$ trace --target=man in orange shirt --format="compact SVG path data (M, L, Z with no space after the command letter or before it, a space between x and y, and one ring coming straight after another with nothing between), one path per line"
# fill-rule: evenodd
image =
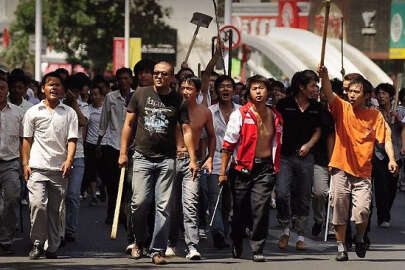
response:
M371 176L372 166L371 162L375 141L382 143L389 158L388 169L391 173L396 173L398 169L391 140L391 131L380 112L376 110L367 108L366 103L371 94L372 89L364 78L355 79L350 82L347 94L348 102L333 94L326 67L321 67L319 71L322 82L323 91L327 99L332 116L335 121L336 136L334 149L329 166L333 168L332 177L333 188L332 192L333 218L332 222L335 227L338 248L337 261L348 261L348 256L344 242L351 197L353 202L351 219L356 225L355 250L358 257L363 258L366 253L366 245L362 239L368 224L372 191Z

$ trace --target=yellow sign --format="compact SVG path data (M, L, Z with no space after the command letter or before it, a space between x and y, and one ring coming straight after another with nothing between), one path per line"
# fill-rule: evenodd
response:
M141 60L142 56L142 49L141 38L130 38L129 43L129 68L132 69L137 62Z
M405 48L390 48L389 51L389 58L392 59L405 59Z

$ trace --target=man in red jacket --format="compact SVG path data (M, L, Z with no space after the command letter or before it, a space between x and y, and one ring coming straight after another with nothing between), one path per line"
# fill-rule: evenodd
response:
M225 134L222 152L222 161L219 179L220 185L227 181L226 169L233 153L236 149L236 156L231 165L230 174L233 199L232 237L233 243L232 251L234 258L240 258L242 251L242 242L244 230L248 224L252 224L252 233L250 239L250 243L253 254L253 262L265 262L263 251L269 224L270 194L275 183L275 175L278 171L279 157L281 148L282 126L282 120L280 114L273 108L266 106L270 82L262 76L257 75L247 79L247 88L249 92L249 102L245 105L231 114ZM248 223L246 217L253 218Z

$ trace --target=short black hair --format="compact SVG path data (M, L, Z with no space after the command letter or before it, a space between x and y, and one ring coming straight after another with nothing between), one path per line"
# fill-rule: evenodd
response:
M193 83L197 90L198 91L202 90L201 89L201 81L198 77L194 76L187 76L180 81L180 85L185 82L188 83Z
M146 58L139 61L135 64L133 70L135 78L141 71L146 71L152 74L153 74L153 70L156 63L156 62L150 59Z
M175 76L177 80L181 81L184 78L181 78L182 73L187 72L191 72L192 76L195 76L195 74L193 70L191 68L185 67L186 68L181 68L177 73Z
M376 93L380 92L378 91L383 91L388 93L389 94L391 98L395 95L395 90L393 86L393 85L386 83L382 83L378 85L375 89Z
M0 81L3 81L7 83L8 86L8 81L4 78L0 77Z
M274 91L274 88L278 88L282 91L280 92L286 93L285 87L283 83L281 81L277 81L273 79L269 79L270 83L270 89L268 90Z
M54 71L59 74L59 75L64 74L67 76L69 75L68 69L67 71L65 68L59 68Z
M121 68L116 71L116 76L118 80L118 77L125 73L127 73L131 78L132 76L132 70L128 68L123 67Z
M73 75L68 77L67 78L65 83L67 88L75 92L78 92L82 90L84 88L82 87L89 86L90 88L91 83L89 78L83 73L77 73Z
M265 77L261 75L255 75L247 79L246 87L248 91L250 91L251 85L254 83L263 83L266 87L267 92L270 93L270 91L271 85L269 80Z
M108 82L105 79L103 75L98 75L94 76L92 83L92 87L95 87L97 84L102 83L106 86L109 86Z
M17 75L12 75L8 77L8 85L10 86L16 83L17 82L22 82L26 87L29 83L29 82L28 78L24 75L20 75L21 74Z
M25 73L23 69L19 68L17 68L13 69L10 73L10 76L25 76Z
M227 80L230 81L231 81L233 89L234 87L235 89L235 82L232 77L231 77L227 75L221 75L215 80L214 85L214 89L218 94L219 87L222 82Z
M312 70L303 70L305 71L300 71L295 73L292 78L291 82L291 86L289 88L288 92L292 94L293 96L297 95L300 88L300 86L306 86L312 81L319 82L319 78L317 74Z
M350 81L349 86L356 84L360 84L362 86L363 92L364 95L369 94L371 94L373 90L372 84L367 80L361 76L362 77L358 77Z
M63 86L63 81L60 75L58 74L60 73L54 72L48 72L50 73L45 74L42 79L41 83L41 87L44 87L46 83L48 78L53 77L58 78L62 84Z

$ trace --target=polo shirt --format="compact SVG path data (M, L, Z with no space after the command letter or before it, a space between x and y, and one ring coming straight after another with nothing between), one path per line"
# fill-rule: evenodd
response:
M321 116L322 106L319 102L311 100L309 105L304 112L301 111L293 96L289 96L279 101L276 107L278 111L283 117L283 130L282 147L281 151L282 155L289 156L297 153L300 148L310 140L314 133L316 128L321 126Z

